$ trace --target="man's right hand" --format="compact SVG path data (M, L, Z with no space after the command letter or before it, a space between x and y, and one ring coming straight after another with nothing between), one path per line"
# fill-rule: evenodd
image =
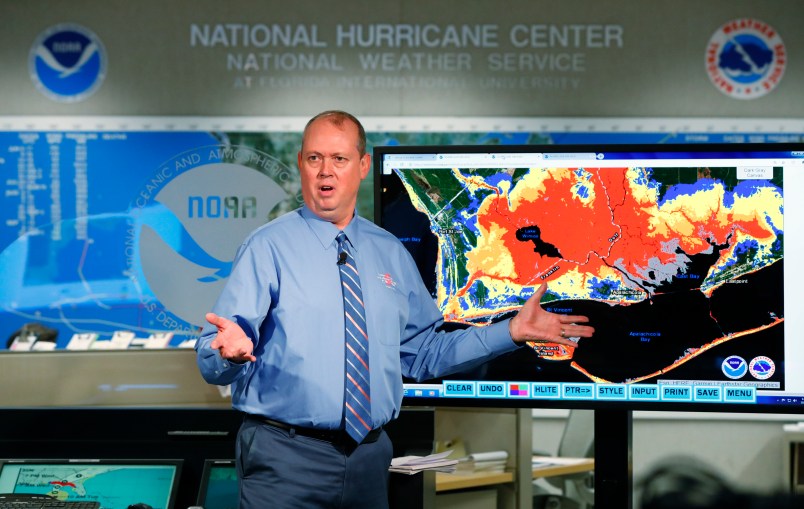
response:
M208 322L216 327L218 332L216 338L211 342L210 347L219 351L222 358L236 363L243 363L249 361L256 362L256 358L253 354L253 343L246 335L243 330L237 323L212 313L208 313L204 316Z

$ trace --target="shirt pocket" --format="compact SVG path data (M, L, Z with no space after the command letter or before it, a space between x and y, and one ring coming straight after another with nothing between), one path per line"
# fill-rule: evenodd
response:
M377 342L382 345L399 347L401 337L408 322L409 316L409 304L407 294L402 291L389 275L378 274L372 278L368 284L362 284L366 288L364 297L369 325L369 334L375 336Z

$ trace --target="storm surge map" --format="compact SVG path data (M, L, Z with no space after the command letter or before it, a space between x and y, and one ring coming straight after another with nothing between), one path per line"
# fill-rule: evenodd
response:
M634 383L665 376L700 355L742 337L779 344L783 341L783 201L781 168L775 168L772 179L739 179L737 168L643 168L639 167L396 170L415 209L426 215L438 245L435 298L446 320L482 326L518 309L540 284L548 284L548 292L541 304L553 312L588 315L596 329L595 337L581 340L576 347L539 343L529 344L542 359L566 363L594 382ZM693 378L712 379L720 372L720 365L704 366Z

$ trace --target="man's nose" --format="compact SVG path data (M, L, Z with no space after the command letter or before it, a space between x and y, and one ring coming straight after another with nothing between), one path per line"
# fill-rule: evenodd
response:
M333 174L334 163L331 158L323 158L322 163L319 169L319 175L327 176Z

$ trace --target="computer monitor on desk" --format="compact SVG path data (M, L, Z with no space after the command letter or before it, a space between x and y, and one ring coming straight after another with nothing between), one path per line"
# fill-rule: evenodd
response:
M239 500L239 487L235 461L230 459L210 459L205 461L198 493L197 505L206 509L237 509Z
M104 509L125 509L131 505L142 503L156 509L173 509L183 461L175 460L49 459L2 459L0 463L0 493L29 494L47 495L63 501L98 501Z

